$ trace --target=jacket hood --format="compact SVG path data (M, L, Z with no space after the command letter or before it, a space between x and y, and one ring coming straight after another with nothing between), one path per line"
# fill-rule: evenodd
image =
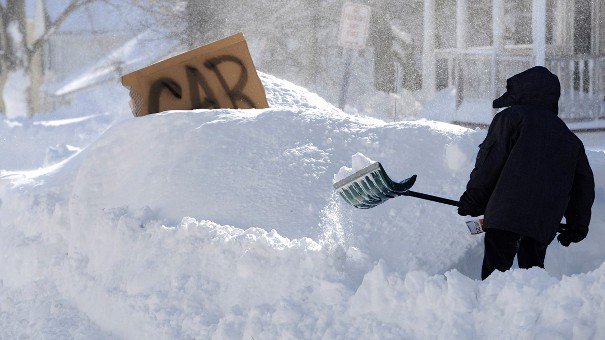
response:
M560 96L560 83L558 77L552 73L547 68L540 66L536 66L513 76L507 80L506 92L500 97L493 101L493 108L501 108L516 105L534 105L544 107L558 115L558 100Z

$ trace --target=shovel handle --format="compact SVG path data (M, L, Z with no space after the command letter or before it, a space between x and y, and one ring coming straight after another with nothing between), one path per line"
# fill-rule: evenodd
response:
M460 202L449 199L431 195L426 194L409 190L405 191L402 195L406 196L410 196L422 199L436 202L440 203L454 206L458 207Z

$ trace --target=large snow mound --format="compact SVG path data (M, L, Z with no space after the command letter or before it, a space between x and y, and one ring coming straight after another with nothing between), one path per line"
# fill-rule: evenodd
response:
M416 190L457 198L461 193L472 164L474 148L480 138L462 127L428 121L387 124L380 121L347 116L325 102L291 99L289 95L276 92L271 95L273 108L264 110L207 110L164 113L126 121L115 126L87 150L74 183L70 205L71 226L88 225L74 230L79 240L89 240L82 246L88 250L108 232L105 225L96 226L105 210L124 207L134 210L149 207L150 213L172 226L185 216L243 228L260 227L268 231L275 229L280 235L290 238L309 237L316 240L354 246L376 259L382 258L392 267L401 271L419 268L435 274L450 267L478 240L466 234L463 222L452 207L426 203L415 199L394 200L369 211L357 211L347 206L333 192L332 181L341 166L350 164L352 155L359 152L381 162L394 177L406 178L413 174L420 174Z
M331 189L334 176L357 152L382 163L391 177L402 179L418 174L414 190L456 199L462 193L484 132L431 121L393 123L347 115L306 90L267 75L262 76L272 108L263 110L207 110L170 112L126 120L111 127L98 140L49 167L30 171L4 171L0 184L0 255L5 262L1 268L0 321L2 337L159 338L295 338L558 337L605 337L605 322L600 316L605 300L605 248L605 214L601 209L605 195L605 152L588 152L598 188L589 239L565 249L555 242L548 248L547 271L536 269L496 273L485 282L477 281L482 253L481 236L470 236L454 208L412 198L396 198L370 210L357 210L345 204Z

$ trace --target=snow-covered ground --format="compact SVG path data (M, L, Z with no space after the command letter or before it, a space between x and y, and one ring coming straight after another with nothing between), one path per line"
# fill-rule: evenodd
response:
M262 76L272 108L263 110L208 110L169 112L139 118L115 119L121 115L84 115L67 120L3 121L0 126L4 136L13 136L0 147L0 259L0 338L66 338L325 338L605 338L605 249L601 246L605 239L605 151L588 151L598 191L591 230L586 241L564 248L555 242L549 247L546 268L495 273L486 281L478 280L482 249L481 236L471 236L454 208L411 198L396 198L370 210L354 210L333 193L332 180L342 166L352 167L351 157L358 152L382 163L391 176L399 180L417 174L415 190L457 199L463 190L485 132L427 120L392 123L345 114L306 90L267 75Z

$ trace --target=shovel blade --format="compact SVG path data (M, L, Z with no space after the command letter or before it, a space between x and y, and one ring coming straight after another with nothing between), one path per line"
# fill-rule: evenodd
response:
M390 179L383 167L378 161L341 180L334 184L334 188L345 201L356 208L367 209L374 207L392 198L402 195L414 185L417 176L415 175L401 182L396 182Z

